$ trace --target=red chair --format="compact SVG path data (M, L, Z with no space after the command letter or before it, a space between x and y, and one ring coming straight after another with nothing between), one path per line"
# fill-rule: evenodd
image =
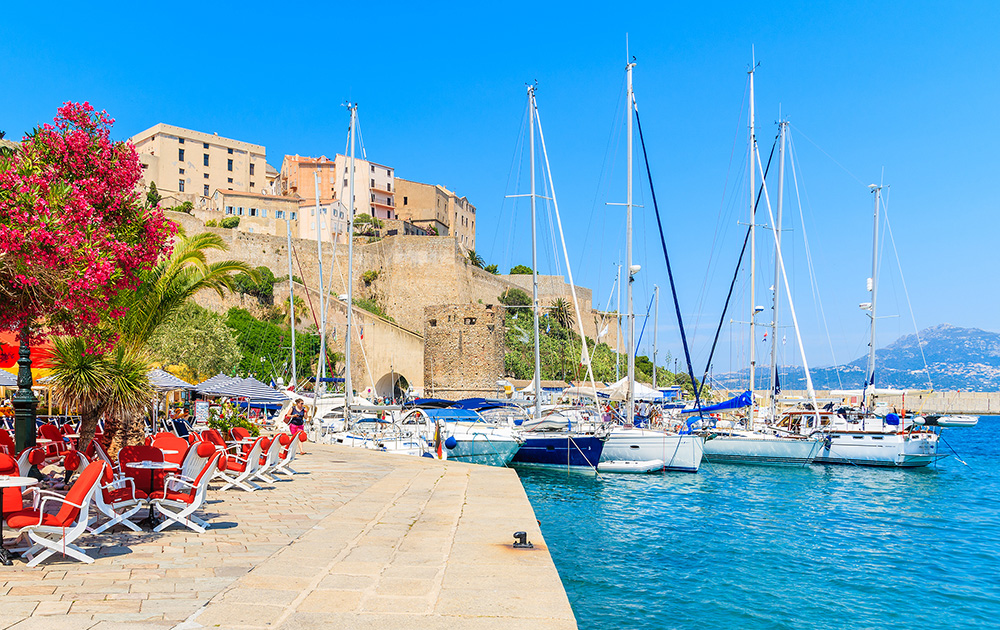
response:
M14 440L8 431L4 428L0 428L0 453L4 453L12 457L16 455L16 448Z
M23 554L29 559L27 567L33 567L54 554L62 554L88 564L94 561L84 550L72 543L85 531L89 518L89 509L91 501L106 467L106 463L98 461L88 465L65 497L57 494L32 488L31 490L40 501L37 509L20 510L6 516L6 525L22 534L26 533L34 545ZM46 506L51 503L61 503L62 507L56 515L46 512Z
M267 438L259 437L254 442L247 456L232 455L227 460L226 471L233 471L233 476L221 471L218 475L226 482L222 489L223 491L235 486L249 492L259 489L257 485L253 483L252 478L259 469L262 455Z
M46 454L45 449L38 447L24 449L17 459L18 471L19 476L27 476L32 466L39 466L43 465L46 459Z
M100 491L95 493L94 502L99 512L107 516L108 520L103 524L95 528L100 518L99 514L91 518L87 526L92 533L99 534L116 525L121 524L134 531L142 531L140 527L129 519L142 509L147 496L145 492L136 489L132 479L127 477L116 479L110 467L106 466L100 482ZM90 463L84 455L75 450L67 452L64 458L64 466L67 471L74 471Z
M209 483L214 476L225 454L206 444L198 449L206 459L195 479L178 476L169 477L166 481L164 490L153 493L150 498L155 509L167 519L153 530L159 532L176 522L202 534L209 526L207 522L192 514L204 504Z
M118 460L121 473L124 477L129 477L134 481L135 487L149 494L163 487L164 471L129 467L129 463L146 461L157 462L164 462L164 457L162 451L154 447L137 445L138 446L128 446L120 450Z
M183 463L186 454L190 446L187 441L170 433L162 433L153 438L151 446L160 449L163 453L164 461L175 463L179 466Z
M46 459L51 459L60 457L65 452L69 450L62 433L54 424L47 423L40 426L38 430L38 437L50 441L40 445L46 450Z
M306 436L304 432L298 432L294 437L287 434L282 434L277 437L285 448L280 454L279 460L277 464L270 472L270 474L300 474L291 468L290 464L294 459L299 450L298 443L306 440Z
M15 487L2 488L2 494L0 494L0 501L2 501L2 510L4 514L9 514L23 509L22 489ZM17 462L13 458L6 454L0 453L0 476L20 476Z

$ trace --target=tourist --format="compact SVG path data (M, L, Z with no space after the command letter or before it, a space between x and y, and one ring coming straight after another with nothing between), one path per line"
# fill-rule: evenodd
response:
M297 438L297 434L304 431L304 425L305 421L308 416L308 409L305 408L303 399L299 398L295 402L292 408L286 417L292 438ZM300 453L304 455L307 454L300 446Z

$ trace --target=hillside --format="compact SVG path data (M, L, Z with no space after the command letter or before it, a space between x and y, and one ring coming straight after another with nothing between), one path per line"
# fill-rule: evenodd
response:
M920 350L922 346L934 390L1000 391L1000 334L973 328L963 328L944 324L921 330L918 335L904 335L888 346L876 350L877 363L876 384L881 387L926 389L930 387ZM838 368L833 366L812 369L812 378L817 389L860 388L864 381L867 356L862 356ZM797 367L781 369L783 389L805 389L804 371ZM715 377L719 382L735 388L748 381L748 369ZM766 379L767 369L758 368L758 379Z

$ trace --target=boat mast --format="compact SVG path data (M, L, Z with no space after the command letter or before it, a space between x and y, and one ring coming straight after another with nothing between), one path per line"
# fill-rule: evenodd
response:
M535 397L534 412L534 419L539 420L541 416L540 363L538 274L536 236L536 201L534 133L535 121L535 102L534 85L528 85L530 133L529 137L530 147L531 191L530 195L532 236L532 269L533 291L532 304L534 340L534 375L533 384Z
M634 273L632 257L632 209L633 197L632 184L633 120L635 104L633 91L632 74L635 63L627 60L627 101L628 105L627 132L627 185L626 208L626 259L628 284L627 289L627 320L628 324L627 361L627 377L628 381L627 404L627 424L631 424L634 420L634 324L633 301L633 277Z
M771 331L771 343L770 418L772 422L776 420L778 375L777 358L777 339L780 299L781 267L777 253L775 259L774 284L772 288L773 296L773 311ZM774 227L775 245L775 251L779 252L781 248L781 240L785 162L785 147L787 122L779 121L779 163L778 190L776 214L776 222Z
M351 116L349 134L349 201L348 224L348 263L347 286L347 310L345 340L345 421L350 421L350 407L353 400L353 387L351 369L352 326L353 314L353 225L355 209L355 143L354 139L357 116L357 107L355 103L348 104Z
M617 293L616 320L616 361L615 366L616 382L620 380L620 360L622 335L621 332L622 312L621 307L621 273L622 267L619 256L619 262L617 266L617 273L616 277Z
M316 238L319 278L319 302L321 335L319 359L319 365L317 371L317 382L314 392L317 398L322 394L324 388L322 380L325 376L326 358L326 341L325 337L326 325L326 311L324 307L325 294L323 276L323 262L321 220L321 214L319 176L320 161L316 160L314 172L314 183L316 199L315 207L316 221Z
M755 196L756 188L755 173L756 149L755 128L754 75L756 67L755 57L752 53L752 64L749 73L749 156L750 172L749 183L750 205L750 244L751 248L750 271L750 303L751 309L749 327L750 345L749 349L750 381L749 389L751 401L749 424L752 429L754 417L754 399L756 368L756 326L755 322L756 314L755 281L756 246L755 231Z
M875 377L876 345L876 308L878 273L878 246L881 186L869 185L870 189L874 192L875 198L873 218L872 276L868 281L868 288L871 293L871 302L869 310L870 322L870 336L868 366L865 387L866 391L870 386L874 391ZM867 404L867 390L862 400Z
M292 259L291 220L291 215L289 211L285 218L288 255L288 266L289 272L288 276L289 286L289 310L291 334L291 372L290 384L293 389L297 386L297 378L295 328L294 281Z
M653 389L657 389L657 376L656 372L657 362L657 339L658 317L659 293L658 285L654 285L655 306L654 311L653 344L653 363L652 385Z

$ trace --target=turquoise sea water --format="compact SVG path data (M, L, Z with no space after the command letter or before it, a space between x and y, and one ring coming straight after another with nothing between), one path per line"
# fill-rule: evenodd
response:
M518 470L582 630L613 628L656 629L761 629L802 628L821 629L1000 628L1000 417L983 417L976 428L946 430L943 436L969 466L950 456L931 469L888 470L841 466L813 466L799 469L704 464L698 474L612 475L589 476L555 471Z

